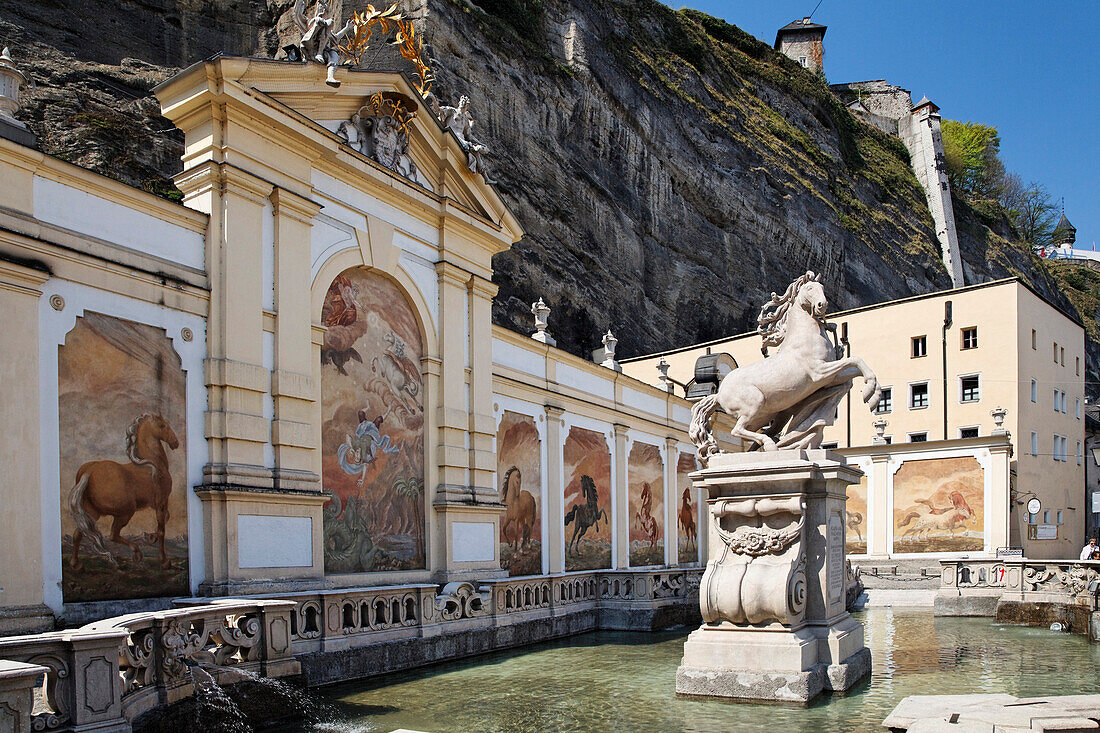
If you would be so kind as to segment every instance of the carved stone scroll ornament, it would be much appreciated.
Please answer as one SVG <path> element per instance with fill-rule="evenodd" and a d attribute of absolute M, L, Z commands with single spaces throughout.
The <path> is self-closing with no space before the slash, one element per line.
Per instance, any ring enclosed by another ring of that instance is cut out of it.
<path fill-rule="evenodd" d="M 416 115 L 417 105 L 411 98 L 396 92 L 381 92 L 372 96 L 367 104 L 362 106 L 350 119 L 340 124 L 337 133 L 349 147 L 365 155 L 381 165 L 421 185 L 426 185 L 409 153 L 409 124 Z"/>
<path fill-rule="evenodd" d="M 808 271 L 791 283 L 782 296 L 774 293 L 761 310 L 758 319 L 764 360 L 732 371 L 723 378 L 716 393 L 703 398 L 693 406 L 688 435 L 696 446 L 698 459 L 706 466 L 711 455 L 719 452 L 718 443 L 711 429 L 712 417 L 719 407 L 734 419 L 733 437 L 766 451 L 820 447 L 824 428 L 833 422 L 837 405 L 848 392 L 854 377 L 864 378 L 863 399 L 873 412 L 882 394 L 875 375 L 861 359 L 843 356 L 836 337 L 836 325 L 824 321 L 829 304 L 818 276 Z M 767 353 L 774 346 L 775 354 Z"/>
<path fill-rule="evenodd" d="M 721 499 L 710 502 L 710 514 L 712 525 L 723 546 L 717 558 L 708 563 L 700 588 L 700 605 L 704 621 L 709 624 L 763 624 L 776 622 L 789 626 L 799 623 L 804 615 L 806 597 L 805 554 L 802 546 L 805 522 L 805 503 L 798 496 L 786 499 L 765 498 L 737 500 Z M 723 526 L 723 522 L 735 525 L 731 530 Z M 789 517 L 785 525 L 775 520 Z"/>

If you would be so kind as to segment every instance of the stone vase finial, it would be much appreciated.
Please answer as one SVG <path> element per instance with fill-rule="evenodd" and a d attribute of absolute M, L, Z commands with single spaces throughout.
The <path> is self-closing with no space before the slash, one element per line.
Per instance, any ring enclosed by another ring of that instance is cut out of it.
<path fill-rule="evenodd" d="M 670 365 L 664 357 L 661 358 L 656 366 L 659 373 L 659 379 L 667 391 L 671 393 L 674 391 L 674 384 L 668 375 Z"/>
<path fill-rule="evenodd" d="M 604 334 L 602 341 L 604 348 L 604 359 L 601 365 L 616 371 L 621 371 L 621 367 L 615 358 L 618 340 L 613 334 L 610 329 Z"/>
<path fill-rule="evenodd" d="M 1003 426 L 1004 421 L 1008 411 L 1004 408 L 999 406 L 990 411 L 990 414 L 993 418 L 995 424 L 995 428 L 992 432 L 993 435 L 1007 435 L 1008 431 Z"/>
<path fill-rule="evenodd" d="M 551 310 L 540 296 L 537 302 L 533 303 L 531 307 L 531 312 L 535 318 L 536 333 L 532 334 L 532 338 L 550 346 L 556 346 L 556 342 L 548 332 L 548 320 Z"/>
<path fill-rule="evenodd" d="M 14 123 L 23 128 L 22 123 L 15 120 L 14 115 L 21 105 L 21 92 L 27 87 L 27 77 L 16 67 L 10 54 L 9 48 L 5 46 L 0 54 L 0 117 L 4 118 L 10 123 Z"/>
<path fill-rule="evenodd" d="M 887 444 L 885 436 L 885 431 L 889 423 L 885 418 L 879 418 L 872 423 L 877 435 L 872 438 L 872 445 L 882 445 Z"/>

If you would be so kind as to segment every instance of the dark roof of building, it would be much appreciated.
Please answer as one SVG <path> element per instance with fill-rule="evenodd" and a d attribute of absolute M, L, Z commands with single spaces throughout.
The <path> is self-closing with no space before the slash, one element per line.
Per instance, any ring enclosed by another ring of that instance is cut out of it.
<path fill-rule="evenodd" d="M 913 111 L 925 106 L 931 106 L 937 112 L 940 108 L 935 103 L 930 100 L 925 96 L 922 96 L 921 100 L 913 107 Z"/>
<path fill-rule="evenodd" d="M 791 22 L 778 30 L 773 47 L 778 50 L 781 37 L 786 33 L 813 30 L 820 30 L 823 37 L 828 26 L 814 23 L 808 18 L 802 18 Z"/>
<path fill-rule="evenodd" d="M 1076 229 L 1067 218 L 1063 212 L 1061 217 L 1056 226 L 1054 230 L 1072 230 L 1076 233 Z"/>

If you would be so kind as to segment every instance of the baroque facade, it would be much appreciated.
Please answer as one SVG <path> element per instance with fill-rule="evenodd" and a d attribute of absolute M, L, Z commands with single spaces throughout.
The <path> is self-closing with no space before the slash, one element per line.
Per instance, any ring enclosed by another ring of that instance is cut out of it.
<path fill-rule="evenodd" d="M 49 627 L 58 615 L 70 624 L 120 611 L 167 607 L 173 596 L 279 593 L 338 587 L 471 581 L 521 574 L 559 574 L 575 567 L 628 569 L 633 545 L 645 544 L 647 567 L 698 566 L 706 539 L 696 535 L 700 497 L 683 488 L 690 403 L 608 368 L 561 352 L 545 339 L 518 335 L 492 326 L 492 258 L 523 234 L 484 174 L 468 101 L 441 109 L 405 76 L 335 68 L 332 87 L 327 66 L 224 56 L 192 66 L 155 89 L 164 113 L 185 134 L 181 206 L 120 184 L 0 137 L 0 296 L 3 306 L 3 419 L 10 431 L 1 448 L 9 552 L 0 572 L 0 627 L 7 632 Z M 631 492 L 637 470 L 651 486 L 678 487 L 677 498 L 651 499 L 642 513 L 648 532 L 641 540 L 632 517 L 641 510 Z M 631 461 L 643 444 L 648 452 L 642 465 Z"/>

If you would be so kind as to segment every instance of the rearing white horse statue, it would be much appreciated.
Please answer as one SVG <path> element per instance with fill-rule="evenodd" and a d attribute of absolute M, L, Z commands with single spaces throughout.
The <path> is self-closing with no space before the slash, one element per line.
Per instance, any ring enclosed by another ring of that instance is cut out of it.
<path fill-rule="evenodd" d="M 790 284 L 782 297 L 772 293 L 771 299 L 761 310 L 758 320 L 758 331 L 763 339 L 764 360 L 732 371 L 722 380 L 716 394 L 705 397 L 693 407 L 689 435 L 703 464 L 720 449 L 710 427 L 713 414 L 719 406 L 735 419 L 732 436 L 750 441 L 750 450 L 761 447 L 766 451 L 820 447 L 824 427 L 833 422 L 837 405 L 850 388 L 852 380 L 861 374 L 864 379 L 863 398 L 873 412 L 879 401 L 881 390 L 874 374 L 860 358 L 842 357 L 843 351 L 836 342 L 836 326 L 825 322 L 824 317 L 829 305 L 818 275 L 808 271 Z M 774 355 L 768 356 L 768 347 L 776 347 Z"/>

